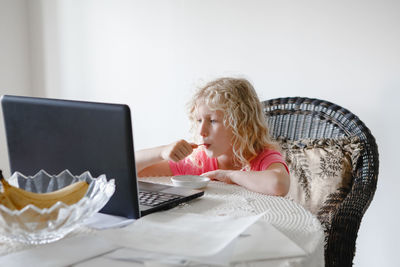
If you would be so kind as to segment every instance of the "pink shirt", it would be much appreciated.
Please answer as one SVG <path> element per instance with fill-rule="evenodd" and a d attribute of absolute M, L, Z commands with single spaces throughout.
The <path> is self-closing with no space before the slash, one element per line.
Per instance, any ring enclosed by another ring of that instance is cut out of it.
<path fill-rule="evenodd" d="M 169 161 L 169 165 L 172 172 L 174 176 L 179 175 L 200 175 L 206 172 L 212 171 L 218 169 L 218 163 L 216 158 L 209 158 L 204 151 L 200 151 L 197 156 L 198 160 L 203 163 L 201 167 L 196 167 L 188 157 L 178 162 Z M 271 164 L 275 163 L 279 163 L 283 164 L 288 172 L 289 173 L 288 167 L 283 158 L 280 152 L 273 150 L 265 149 L 255 158 L 250 162 L 250 166 L 252 171 L 262 171 L 267 169 Z"/>

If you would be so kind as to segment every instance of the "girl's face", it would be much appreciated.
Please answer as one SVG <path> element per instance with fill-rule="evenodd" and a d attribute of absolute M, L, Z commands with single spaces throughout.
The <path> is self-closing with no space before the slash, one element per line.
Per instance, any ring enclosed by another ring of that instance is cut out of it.
<path fill-rule="evenodd" d="M 231 141 L 233 136 L 232 130 L 224 125 L 223 120 L 224 115 L 222 111 L 218 110 L 216 111 L 210 110 L 208 106 L 203 103 L 200 103 L 197 108 L 197 113 L 196 111 L 195 117 L 197 125 L 197 130 L 201 138 L 201 144 L 204 144 L 205 149 L 207 156 L 213 158 L 221 156 L 226 156 L 231 157 L 233 154 Z"/>

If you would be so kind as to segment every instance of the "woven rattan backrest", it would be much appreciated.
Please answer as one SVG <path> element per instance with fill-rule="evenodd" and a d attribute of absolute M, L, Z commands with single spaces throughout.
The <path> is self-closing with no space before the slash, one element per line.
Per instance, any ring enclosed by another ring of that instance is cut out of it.
<path fill-rule="evenodd" d="M 282 98 L 269 100 L 264 102 L 266 115 L 268 116 L 268 121 L 271 133 L 274 137 L 283 136 L 292 140 L 296 140 L 306 138 L 333 138 L 351 135 L 347 125 L 351 124 L 354 117 L 351 113 L 343 109 L 336 105 L 321 100 L 296 97 L 297 98 Z"/>
<path fill-rule="evenodd" d="M 330 102 L 322 100 L 299 97 L 290 97 L 288 98 L 281 98 L 268 100 L 263 102 L 265 107 L 264 110 L 267 117 L 270 133 L 274 137 L 285 137 L 292 140 L 296 140 L 306 138 L 316 139 L 317 138 L 334 138 L 346 136 L 358 136 L 364 144 L 365 149 L 361 158 L 364 167 L 362 171 L 368 171 L 363 175 L 377 177 L 378 173 L 378 153 L 375 140 L 370 131 L 360 119 L 348 110 Z"/>
<path fill-rule="evenodd" d="M 374 195 L 376 188 L 379 165 L 377 146 L 375 140 L 370 131 L 361 120 L 350 111 L 330 102 L 322 100 L 299 97 L 290 97 L 288 98 L 281 98 L 264 101 L 264 110 L 269 127 L 270 133 L 274 138 L 283 137 L 293 140 L 305 139 L 349 137 L 358 136 L 364 147 L 364 149 L 357 163 L 357 169 L 353 174 L 353 184 L 351 190 L 332 218 L 331 227 L 325 247 L 325 258 L 326 266 L 351 266 L 355 250 L 355 241 L 361 220 Z"/>

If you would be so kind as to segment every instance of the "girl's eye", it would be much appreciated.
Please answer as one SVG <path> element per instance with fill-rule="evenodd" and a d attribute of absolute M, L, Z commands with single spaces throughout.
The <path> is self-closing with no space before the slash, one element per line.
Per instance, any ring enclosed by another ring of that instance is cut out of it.
<path fill-rule="evenodd" d="M 201 119 L 197 119 L 196 121 L 197 123 L 201 123 L 203 121 Z"/>
<path fill-rule="evenodd" d="M 216 120 L 211 119 L 210 122 L 212 123 L 216 123 L 218 121 Z"/>

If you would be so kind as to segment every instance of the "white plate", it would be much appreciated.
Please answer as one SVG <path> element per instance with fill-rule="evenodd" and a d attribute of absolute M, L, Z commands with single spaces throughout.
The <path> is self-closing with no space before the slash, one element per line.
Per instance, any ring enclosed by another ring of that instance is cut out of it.
<path fill-rule="evenodd" d="M 171 179 L 173 183 L 176 186 L 197 189 L 201 188 L 206 187 L 210 180 L 210 178 L 202 176 L 192 175 L 183 175 L 179 176 L 173 176 Z"/>

